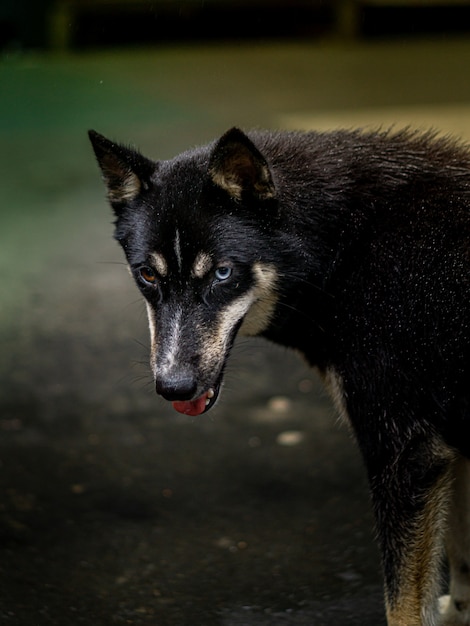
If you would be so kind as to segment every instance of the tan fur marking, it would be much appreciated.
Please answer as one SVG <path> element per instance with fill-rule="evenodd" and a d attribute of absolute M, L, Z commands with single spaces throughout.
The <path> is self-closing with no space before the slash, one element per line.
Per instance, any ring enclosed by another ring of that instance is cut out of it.
<path fill-rule="evenodd" d="M 214 183 L 229 193 L 235 200 L 240 200 L 243 192 L 244 188 L 252 189 L 258 193 L 260 197 L 266 199 L 274 197 L 275 192 L 271 185 L 269 169 L 263 165 L 259 165 L 254 162 L 252 156 L 248 150 L 242 150 L 240 153 L 228 155 L 222 168 L 213 167 L 210 171 L 210 174 Z"/>
<path fill-rule="evenodd" d="M 267 327 L 274 311 L 277 297 L 274 292 L 276 281 L 276 271 L 270 266 L 259 263 L 254 267 L 256 282 L 252 288 L 230 304 L 219 315 L 218 322 L 214 328 L 205 329 L 206 339 L 202 342 L 205 347 L 203 368 L 207 370 L 218 368 L 219 364 L 225 353 L 228 339 L 234 326 L 246 315 L 240 331 L 247 335 L 254 335 L 259 333 Z"/>
<path fill-rule="evenodd" d="M 240 329 L 240 334 L 244 336 L 254 336 L 259 334 L 266 329 L 273 315 L 278 299 L 276 291 L 277 277 L 277 273 L 274 267 L 260 263 L 255 264 L 253 269 L 255 274 L 256 286 L 249 292 L 253 294 L 253 302 Z"/>
<path fill-rule="evenodd" d="M 337 373 L 334 369 L 331 368 L 326 370 L 323 379 L 325 386 L 342 421 L 349 423 L 349 417 L 347 411 L 344 397 L 343 384 L 342 378 Z"/>
<path fill-rule="evenodd" d="M 463 457 L 459 456 L 454 463 L 454 473 L 453 494 L 446 539 L 446 547 L 450 570 L 450 595 L 446 597 L 446 605 L 441 597 L 442 626 L 458 625 L 463 626 L 470 624 L 470 575 L 468 568 L 470 561 L 470 461 Z"/>
<path fill-rule="evenodd" d="M 122 165 L 117 163 L 114 158 L 104 157 L 102 164 L 104 177 L 108 190 L 108 197 L 111 202 L 115 201 L 120 202 L 133 200 L 140 193 L 141 187 L 141 182 L 138 176 L 130 169 L 125 169 Z"/>
<path fill-rule="evenodd" d="M 164 257 L 159 253 L 156 252 L 151 254 L 151 258 L 157 272 L 163 277 L 167 276 L 168 269 L 166 261 Z"/>
<path fill-rule="evenodd" d="M 212 260 L 209 254 L 202 252 L 197 255 L 197 256 L 193 265 L 192 272 L 192 276 L 201 279 L 209 272 L 213 264 Z"/>
<path fill-rule="evenodd" d="M 406 559 L 402 566 L 400 576 L 400 594 L 394 602 L 387 602 L 387 612 L 388 626 L 435 626 L 437 617 L 437 602 L 439 579 L 439 568 L 442 558 L 441 549 L 446 526 L 446 514 L 448 509 L 451 487 L 450 467 L 437 482 L 417 523 L 417 529 L 414 541 L 410 542 L 407 550 Z M 447 453 L 449 457 L 454 456 L 449 449 Z"/>
<path fill-rule="evenodd" d="M 214 170 L 211 171 L 212 178 L 215 184 L 225 190 L 235 199 L 240 200 L 242 195 L 243 188 L 240 184 L 238 180 L 235 176 L 227 176 L 225 172 L 221 172 Z"/>

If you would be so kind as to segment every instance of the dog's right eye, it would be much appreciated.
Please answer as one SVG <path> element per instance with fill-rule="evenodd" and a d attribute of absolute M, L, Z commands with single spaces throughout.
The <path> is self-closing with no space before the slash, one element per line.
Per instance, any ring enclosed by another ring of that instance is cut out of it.
<path fill-rule="evenodd" d="M 155 271 L 151 267 L 145 266 L 140 268 L 139 268 L 138 272 L 139 276 L 143 283 L 149 286 L 154 286 L 157 282 L 157 276 Z"/>

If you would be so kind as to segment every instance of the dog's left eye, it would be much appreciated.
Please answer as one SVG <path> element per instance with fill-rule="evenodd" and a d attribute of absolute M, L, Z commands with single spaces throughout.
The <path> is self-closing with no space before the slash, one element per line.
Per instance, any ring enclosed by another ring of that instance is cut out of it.
<path fill-rule="evenodd" d="M 215 276 L 218 281 L 226 281 L 232 274 L 232 268 L 228 266 L 219 266 L 215 271 Z"/>
<path fill-rule="evenodd" d="M 139 276 L 144 283 L 151 286 L 155 285 L 157 281 L 157 276 L 155 271 L 151 268 L 147 266 L 139 268 Z"/>

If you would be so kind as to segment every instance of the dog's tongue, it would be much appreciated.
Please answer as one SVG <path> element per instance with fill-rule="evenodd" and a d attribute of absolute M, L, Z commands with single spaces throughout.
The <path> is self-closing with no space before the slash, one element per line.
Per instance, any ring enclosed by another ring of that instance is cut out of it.
<path fill-rule="evenodd" d="M 206 408 L 206 404 L 208 396 L 208 394 L 206 393 L 196 399 L 191 401 L 175 401 L 172 403 L 175 410 L 183 414 L 191 416 L 196 416 L 202 414 Z"/>

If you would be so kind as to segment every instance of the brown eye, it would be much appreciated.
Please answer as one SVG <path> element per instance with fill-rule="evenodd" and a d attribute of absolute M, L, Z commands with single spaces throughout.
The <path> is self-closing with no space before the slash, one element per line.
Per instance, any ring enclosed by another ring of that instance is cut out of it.
<path fill-rule="evenodd" d="M 145 266 L 146 267 L 141 267 L 139 270 L 139 275 L 143 282 L 149 285 L 155 285 L 157 281 L 157 277 L 156 273 L 152 268 Z"/>

